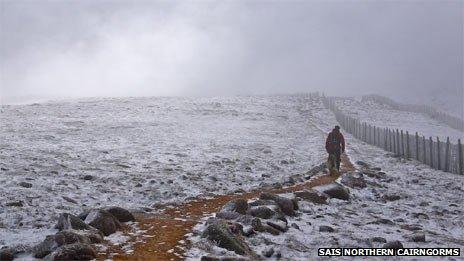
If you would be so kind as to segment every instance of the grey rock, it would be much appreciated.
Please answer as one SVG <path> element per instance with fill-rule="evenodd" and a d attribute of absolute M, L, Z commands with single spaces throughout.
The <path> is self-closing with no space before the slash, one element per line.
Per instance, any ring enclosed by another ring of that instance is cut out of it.
<path fill-rule="evenodd" d="M 7 202 L 6 205 L 7 206 L 19 207 L 23 207 L 23 201 L 19 200 L 20 201 Z"/>
<path fill-rule="evenodd" d="M 301 191 L 298 191 L 293 194 L 298 198 L 317 204 L 327 204 L 327 197 L 321 193 L 317 192 L 319 191 L 311 190 L 305 190 Z"/>
<path fill-rule="evenodd" d="M 268 193 L 263 193 L 259 196 L 261 200 L 273 200 L 279 207 L 284 214 L 290 216 L 295 216 L 295 212 L 298 208 L 298 204 L 290 199 L 276 195 Z"/>
<path fill-rule="evenodd" d="M 395 201 L 401 199 L 401 196 L 400 196 L 396 194 L 386 194 L 382 196 L 382 200 L 387 201 Z"/>
<path fill-rule="evenodd" d="M 411 237 L 411 241 L 416 242 L 426 242 L 426 238 L 424 233 L 416 233 L 418 234 L 413 234 Z"/>
<path fill-rule="evenodd" d="M 279 220 L 270 220 L 266 221 L 266 224 L 282 232 L 284 232 L 288 231 L 288 228 L 287 223 L 284 222 Z"/>
<path fill-rule="evenodd" d="M 387 241 L 385 238 L 381 237 L 373 237 L 371 240 L 371 241 L 376 242 L 382 243 L 386 243 Z"/>
<path fill-rule="evenodd" d="M 262 255 L 267 258 L 273 257 L 271 256 L 273 255 L 275 251 L 273 247 L 269 247 L 267 248 L 262 251 Z"/>
<path fill-rule="evenodd" d="M 83 235 L 81 235 L 71 230 L 63 230 L 53 235 L 46 236 L 45 240 L 37 245 L 33 249 L 33 256 L 37 258 L 42 258 L 54 251 L 61 246 L 76 243 L 90 244 L 91 242 L 89 238 Z"/>
<path fill-rule="evenodd" d="M 20 181 L 19 186 L 26 188 L 32 188 L 32 184 L 27 182 L 21 182 Z"/>
<path fill-rule="evenodd" d="M 365 188 L 367 185 L 365 180 L 362 174 L 360 173 L 345 173 L 347 174 L 343 174 L 341 178 L 341 182 L 342 184 L 351 188 Z"/>
<path fill-rule="evenodd" d="M 272 205 L 276 205 L 276 203 L 272 200 L 263 200 L 260 199 L 253 201 L 249 203 L 249 206 L 259 206 Z"/>
<path fill-rule="evenodd" d="M 255 217 L 266 219 L 269 219 L 275 216 L 276 216 L 277 213 L 273 210 L 266 206 L 257 206 L 259 207 L 254 207 L 250 208 L 247 212 L 247 214 L 252 216 Z"/>
<path fill-rule="evenodd" d="M 91 175 L 86 175 L 82 177 L 82 179 L 87 180 L 89 181 L 94 179 L 95 178 Z"/>
<path fill-rule="evenodd" d="M 339 199 L 344 200 L 349 200 L 350 198 L 350 194 L 348 188 L 346 188 L 338 183 L 332 183 L 330 184 L 318 186 L 314 188 L 316 190 L 324 193 L 330 197 Z"/>
<path fill-rule="evenodd" d="M 116 232 L 121 226 L 120 222 L 110 213 L 107 211 L 99 209 L 100 210 L 94 210 L 90 211 L 86 218 L 84 222 L 89 225 L 97 229 L 101 232 L 106 236 L 110 235 Z"/>
<path fill-rule="evenodd" d="M 331 233 L 335 231 L 332 227 L 323 225 L 319 227 L 319 232 L 329 232 Z"/>
<path fill-rule="evenodd" d="M 133 214 L 129 211 L 123 208 L 115 206 L 110 206 L 112 207 L 106 207 L 103 209 L 107 211 L 110 213 L 120 222 L 128 222 L 135 221 L 135 218 Z"/>
<path fill-rule="evenodd" d="M 59 261 L 80 260 L 92 260 L 97 257 L 97 253 L 92 246 L 88 244 L 78 243 L 73 244 L 65 245 L 59 248 L 51 254 L 45 257 L 44 261 Z"/>
<path fill-rule="evenodd" d="M 236 212 L 228 211 L 222 211 L 217 213 L 216 212 L 216 217 L 221 219 L 228 220 L 234 220 L 240 217 L 242 215 Z"/>
<path fill-rule="evenodd" d="M 221 212 L 224 211 L 236 212 L 240 214 L 246 214 L 247 210 L 248 210 L 249 206 L 247 201 L 243 199 L 234 199 L 236 200 L 232 200 L 227 203 L 222 207 Z"/>
<path fill-rule="evenodd" d="M 71 214 L 67 213 L 63 213 L 59 216 L 57 225 L 55 227 L 56 229 L 61 230 L 73 229 L 80 230 L 92 230 L 92 228 L 77 217 Z"/>
<path fill-rule="evenodd" d="M 403 244 L 399 241 L 391 241 L 386 243 L 381 247 L 383 248 L 396 249 L 403 248 Z"/>
<path fill-rule="evenodd" d="M 300 228 L 296 223 L 292 223 L 291 226 L 291 227 L 296 229 L 299 230 L 300 230 Z"/>
<path fill-rule="evenodd" d="M 234 252 L 240 255 L 246 255 L 251 252 L 250 248 L 248 246 L 241 238 L 233 233 L 232 232 L 227 224 L 223 221 L 217 221 L 210 224 L 203 232 L 201 237 L 206 238 L 211 241 L 216 242 L 218 246 Z"/>
<path fill-rule="evenodd" d="M 14 260 L 14 253 L 12 249 L 8 247 L 3 247 L 5 248 L 0 249 L 0 261 L 10 261 Z"/>

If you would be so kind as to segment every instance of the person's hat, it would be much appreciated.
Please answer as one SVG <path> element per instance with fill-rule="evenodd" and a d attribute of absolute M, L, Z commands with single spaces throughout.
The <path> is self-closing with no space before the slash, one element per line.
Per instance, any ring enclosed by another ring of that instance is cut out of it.
<path fill-rule="evenodd" d="M 335 128 L 335 129 L 340 130 L 340 126 L 336 125 Z"/>

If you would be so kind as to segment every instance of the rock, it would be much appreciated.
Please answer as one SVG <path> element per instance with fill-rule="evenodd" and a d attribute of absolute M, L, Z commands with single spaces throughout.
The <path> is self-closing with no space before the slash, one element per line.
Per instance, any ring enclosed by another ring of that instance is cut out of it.
<path fill-rule="evenodd" d="M 103 209 L 107 211 L 110 213 L 120 222 L 130 222 L 135 221 L 135 218 L 132 213 L 125 209 L 120 207 L 114 206 L 110 206 L 112 207 L 106 207 Z"/>
<path fill-rule="evenodd" d="M 103 241 L 103 235 L 100 231 L 96 229 L 91 229 L 93 230 L 77 230 L 73 231 L 88 238 L 92 244 L 96 244 L 104 242 Z"/>
<path fill-rule="evenodd" d="M 248 202 L 246 200 L 242 199 L 236 199 L 230 201 L 223 206 L 220 212 L 225 211 L 236 212 L 240 214 L 246 214 L 246 213 L 249 208 Z"/>
<path fill-rule="evenodd" d="M 26 188 L 32 188 L 32 184 L 27 182 L 21 182 L 20 181 L 19 186 Z"/>
<path fill-rule="evenodd" d="M 382 218 L 379 218 L 374 221 L 369 222 L 366 224 L 380 224 L 392 225 L 396 224 L 392 221 L 391 220 Z"/>
<path fill-rule="evenodd" d="M 255 206 L 276 205 L 276 203 L 272 200 L 263 200 L 259 199 L 254 201 L 253 201 L 249 203 L 249 206 Z"/>
<path fill-rule="evenodd" d="M 61 213 L 58 219 L 58 223 L 55 227 L 56 229 L 61 230 L 75 229 L 78 230 L 92 230 L 92 228 L 77 217 L 71 214 L 67 213 Z"/>
<path fill-rule="evenodd" d="M 381 168 L 379 167 L 374 167 L 370 169 L 373 169 L 371 170 L 377 171 L 381 171 Z"/>
<path fill-rule="evenodd" d="M 94 179 L 95 178 L 91 175 L 85 175 L 85 177 L 84 175 L 82 179 L 87 180 L 89 181 Z"/>
<path fill-rule="evenodd" d="M 284 222 L 279 220 L 273 220 L 271 221 L 266 221 L 266 224 L 282 232 L 286 232 L 288 229 L 287 223 Z"/>
<path fill-rule="evenodd" d="M 33 253 L 34 257 L 38 258 L 42 258 L 46 256 L 55 250 L 59 247 L 65 245 L 76 243 L 90 244 L 91 242 L 89 238 L 83 235 L 81 235 L 71 230 L 62 230 L 53 235 L 46 236 L 45 240 L 33 248 Z"/>
<path fill-rule="evenodd" d="M 382 243 L 386 243 L 387 241 L 385 238 L 381 237 L 373 237 L 371 240 L 371 241 L 376 242 Z"/>
<path fill-rule="evenodd" d="M 290 199 L 276 195 L 268 193 L 263 193 L 260 195 L 260 199 L 265 200 L 273 200 L 279 207 L 284 214 L 290 216 L 295 216 L 295 212 L 298 208 L 298 204 L 293 201 Z"/>
<path fill-rule="evenodd" d="M 302 191 L 298 191 L 294 193 L 295 196 L 304 200 L 307 201 L 317 204 L 327 204 L 327 197 L 324 195 L 314 190 L 304 190 Z"/>
<path fill-rule="evenodd" d="M 269 234 L 276 235 L 280 235 L 281 233 L 281 231 L 280 230 L 273 227 L 267 224 L 263 224 L 264 232 L 271 233 Z"/>
<path fill-rule="evenodd" d="M 254 218 L 251 223 L 251 225 L 254 231 L 260 232 L 264 232 L 264 228 L 262 222 L 261 223 L 261 219 L 258 218 Z"/>
<path fill-rule="evenodd" d="M 97 253 L 91 245 L 87 244 L 77 243 L 66 245 L 59 248 L 54 252 L 43 259 L 49 261 L 59 261 L 80 260 L 92 260 L 97 257 Z"/>
<path fill-rule="evenodd" d="M 342 184 L 351 188 L 363 188 L 367 187 L 366 182 L 362 174 L 360 173 L 345 173 L 347 174 L 343 174 L 341 178 L 341 182 Z"/>
<path fill-rule="evenodd" d="M 356 161 L 356 164 L 363 167 L 368 167 L 368 164 L 362 161 Z"/>
<path fill-rule="evenodd" d="M 331 233 L 335 231 L 332 227 L 323 225 L 319 227 L 319 232 L 329 232 Z"/>
<path fill-rule="evenodd" d="M 78 202 L 73 199 L 70 198 L 66 196 L 62 196 L 63 199 L 69 202 L 74 204 L 78 204 Z"/>
<path fill-rule="evenodd" d="M 382 200 L 387 201 L 395 201 L 400 199 L 401 197 L 399 195 L 395 194 L 386 194 L 382 196 Z"/>
<path fill-rule="evenodd" d="M 217 213 L 216 212 L 216 217 L 221 219 L 228 220 L 234 220 L 240 217 L 242 215 L 236 212 L 226 211 L 222 211 Z"/>
<path fill-rule="evenodd" d="M 314 189 L 324 193 L 330 197 L 339 199 L 344 200 L 349 200 L 350 197 L 349 190 L 343 186 L 338 183 L 330 183 L 332 184 L 323 185 L 315 187 Z"/>
<path fill-rule="evenodd" d="M 84 222 L 89 225 L 95 228 L 96 228 L 106 236 L 110 235 L 116 232 L 121 226 L 120 222 L 110 213 L 107 211 L 99 209 L 100 210 L 94 210 L 90 211 L 86 218 Z"/>
<path fill-rule="evenodd" d="M 19 207 L 23 207 L 23 201 L 19 200 L 20 201 L 7 202 L 6 205 L 7 206 Z"/>
<path fill-rule="evenodd" d="M 291 226 L 291 227 L 296 229 L 299 230 L 300 230 L 300 228 L 296 223 L 292 223 Z"/>
<path fill-rule="evenodd" d="M 262 255 L 267 258 L 273 257 L 271 256 L 273 255 L 275 251 L 273 247 L 269 247 L 267 248 L 262 251 Z"/>
<path fill-rule="evenodd" d="M 408 224 L 404 224 L 399 226 L 402 227 L 400 228 L 411 231 L 415 231 L 422 230 L 422 227 L 420 225 L 414 224 L 412 225 Z"/>
<path fill-rule="evenodd" d="M 412 215 L 410 215 L 414 218 L 421 219 L 429 219 L 429 216 L 428 215 L 424 213 L 419 212 L 417 213 L 412 213 Z"/>
<path fill-rule="evenodd" d="M 234 252 L 240 255 L 246 255 L 251 252 L 251 251 L 247 244 L 238 236 L 233 234 L 228 225 L 223 221 L 216 221 L 211 224 L 203 231 L 202 236 L 204 238 L 206 238 L 211 241 L 216 242 L 218 246 Z"/>
<path fill-rule="evenodd" d="M 250 208 L 247 212 L 247 214 L 252 216 L 255 217 L 266 219 L 269 219 L 275 216 L 277 213 L 273 210 L 266 206 L 257 206 L 259 207 L 254 207 Z"/>
<path fill-rule="evenodd" d="M 401 242 L 399 241 L 391 241 L 387 243 L 385 243 L 382 247 L 382 248 L 386 248 L 395 249 L 403 248 L 403 246 Z"/>
<path fill-rule="evenodd" d="M 83 221 L 85 220 L 87 216 L 90 212 L 92 209 L 87 209 L 85 210 L 78 215 L 77 217 Z"/>
<path fill-rule="evenodd" d="M 0 249 L 0 261 L 10 261 L 14 260 L 14 253 L 12 249 L 8 247 L 3 247 L 5 248 Z"/>
<path fill-rule="evenodd" d="M 425 235 L 424 233 L 416 233 L 418 234 L 413 234 L 411 237 L 411 241 L 416 242 L 426 242 Z"/>
<path fill-rule="evenodd" d="M 255 234 L 255 232 L 252 226 L 246 226 L 248 227 L 244 227 L 242 231 L 242 235 L 248 237 L 254 234 Z"/>

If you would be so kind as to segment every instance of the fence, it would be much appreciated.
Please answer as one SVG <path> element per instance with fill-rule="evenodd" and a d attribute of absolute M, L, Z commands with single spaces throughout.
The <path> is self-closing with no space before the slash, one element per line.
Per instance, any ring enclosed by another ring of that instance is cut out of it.
<path fill-rule="evenodd" d="M 324 105 L 334 113 L 337 120 L 344 129 L 355 137 L 367 143 L 384 149 L 391 152 L 400 157 L 408 159 L 415 159 L 436 169 L 457 174 L 463 174 L 464 149 L 460 139 L 458 140 L 458 144 L 451 144 L 448 136 L 447 141 L 440 141 L 438 137 L 434 140 L 430 136 L 427 140 L 425 136 L 419 136 L 417 132 L 411 135 L 408 131 L 386 128 L 381 128 L 364 123 L 352 117 L 343 114 L 336 106 L 334 98 L 329 98 L 322 96 Z"/>
<path fill-rule="evenodd" d="M 389 98 L 383 96 L 377 95 L 368 95 L 361 97 L 363 101 L 367 100 L 371 100 L 376 102 L 376 103 L 388 105 L 394 109 L 411 112 L 421 113 L 426 115 L 441 122 L 446 124 L 451 127 L 464 132 L 464 120 L 459 118 L 440 111 L 431 106 L 424 105 L 404 104 L 398 103 Z"/>

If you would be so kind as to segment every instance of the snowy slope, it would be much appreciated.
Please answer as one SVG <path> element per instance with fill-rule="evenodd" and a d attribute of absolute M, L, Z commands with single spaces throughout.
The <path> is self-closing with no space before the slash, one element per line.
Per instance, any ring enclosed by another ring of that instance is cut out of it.
<path fill-rule="evenodd" d="M 458 139 L 464 140 L 464 133 L 448 126 L 423 114 L 395 110 L 386 105 L 382 105 L 371 101 L 363 102 L 353 99 L 348 99 L 338 98 L 336 102 L 337 106 L 342 109 L 345 114 L 359 119 L 363 122 L 383 128 L 385 127 L 407 131 L 413 134 L 417 131 L 421 136 L 425 135 L 428 139 L 431 135 L 434 139 L 438 136 L 442 141 L 446 141 L 446 137 L 450 137 L 450 141 L 456 144 Z"/>
<path fill-rule="evenodd" d="M 128 208 L 152 207 L 156 203 L 181 201 L 189 197 L 211 193 L 221 194 L 239 189 L 248 189 L 283 180 L 289 175 L 306 171 L 325 157 L 323 144 L 324 134 L 313 123 L 314 114 L 322 110 L 322 103 L 304 97 L 292 96 L 273 96 L 269 97 L 195 98 L 147 98 L 105 99 L 0 107 L 0 245 L 30 244 L 42 240 L 51 230 L 59 213 L 64 212 L 79 213 L 85 208 L 107 205 L 116 205 Z M 19 201 L 23 206 L 6 206 Z M 270 175 L 264 179 L 263 174 Z"/>

